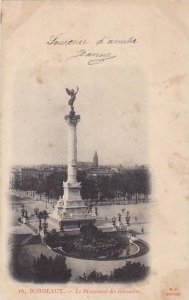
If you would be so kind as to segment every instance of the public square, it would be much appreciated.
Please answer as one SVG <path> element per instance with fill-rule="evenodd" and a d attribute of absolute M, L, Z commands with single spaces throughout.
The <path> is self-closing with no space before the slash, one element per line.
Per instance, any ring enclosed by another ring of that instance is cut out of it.
<path fill-rule="evenodd" d="M 19 224 L 18 220 L 21 214 L 21 210 L 23 206 L 28 212 L 28 217 L 34 214 L 34 209 L 37 207 L 40 211 L 47 210 L 49 214 L 54 208 L 54 203 L 48 203 L 45 198 L 42 200 L 38 200 L 38 197 L 33 197 L 26 194 L 28 193 L 21 191 L 11 191 L 10 194 L 12 218 L 12 225 L 10 229 L 10 243 L 17 240 L 21 241 L 21 250 L 19 254 L 18 261 L 21 270 L 23 267 L 26 271 L 31 268 L 34 259 L 37 259 L 42 253 L 48 257 L 55 257 L 57 254 L 48 247 L 42 244 L 39 235 L 31 228 L 29 224 Z M 116 218 L 119 213 L 124 217 L 128 211 L 131 217 L 130 224 L 130 230 L 136 231 L 136 236 L 149 244 L 150 234 L 150 211 L 151 203 L 140 203 L 136 204 L 116 205 L 98 205 L 98 218 L 106 218 L 108 222 L 115 216 Z M 72 271 L 72 276 L 71 280 L 77 280 L 83 273 L 88 274 L 94 270 L 105 274 L 110 274 L 113 269 L 123 267 L 127 261 L 121 260 L 113 261 L 101 261 L 83 260 L 67 257 L 66 261 L 67 265 Z M 139 262 L 142 264 L 149 265 L 149 253 L 146 254 L 132 259 L 130 260 L 134 262 Z M 49 226 L 53 226 L 52 225 L 49 221 Z"/>

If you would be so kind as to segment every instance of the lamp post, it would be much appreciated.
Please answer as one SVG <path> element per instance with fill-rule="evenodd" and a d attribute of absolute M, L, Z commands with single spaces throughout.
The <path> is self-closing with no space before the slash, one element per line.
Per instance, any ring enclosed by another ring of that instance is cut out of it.
<path fill-rule="evenodd" d="M 64 231 L 64 229 L 63 222 L 61 220 L 59 223 L 60 231 Z"/>
<path fill-rule="evenodd" d="M 39 234 L 42 229 L 42 222 L 43 214 L 44 213 L 40 212 L 38 214 L 39 225 L 38 230 Z"/>
<path fill-rule="evenodd" d="M 47 233 L 48 224 L 46 220 L 46 218 L 44 218 L 44 222 L 43 222 L 42 226 L 44 233 Z"/>
<path fill-rule="evenodd" d="M 121 213 L 118 213 L 118 221 L 121 222 Z"/>
<path fill-rule="evenodd" d="M 130 224 L 130 216 L 126 216 L 126 223 L 128 227 Z"/>
<path fill-rule="evenodd" d="M 112 223 L 115 228 L 116 219 L 114 216 L 112 219 Z"/>
<path fill-rule="evenodd" d="M 29 211 L 25 210 L 24 215 L 27 220 L 28 218 L 28 212 Z"/>

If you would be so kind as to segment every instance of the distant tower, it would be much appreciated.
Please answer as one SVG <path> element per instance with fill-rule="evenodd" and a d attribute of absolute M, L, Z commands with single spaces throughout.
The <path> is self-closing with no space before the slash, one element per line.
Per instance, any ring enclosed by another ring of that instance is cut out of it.
<path fill-rule="evenodd" d="M 94 167 L 98 167 L 98 155 L 96 150 L 93 157 L 93 161 Z"/>

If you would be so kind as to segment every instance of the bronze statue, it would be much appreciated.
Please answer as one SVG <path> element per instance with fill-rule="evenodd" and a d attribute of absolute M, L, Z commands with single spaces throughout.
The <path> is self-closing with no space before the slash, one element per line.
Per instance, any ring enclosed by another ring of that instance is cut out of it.
<path fill-rule="evenodd" d="M 74 109 L 73 105 L 75 101 L 76 97 L 77 92 L 78 94 L 79 89 L 77 86 L 77 90 L 76 93 L 73 89 L 69 90 L 70 89 L 66 88 L 66 91 L 69 96 L 71 96 L 69 102 L 68 100 L 68 105 L 72 106 L 71 107 L 71 111 L 74 111 Z"/>

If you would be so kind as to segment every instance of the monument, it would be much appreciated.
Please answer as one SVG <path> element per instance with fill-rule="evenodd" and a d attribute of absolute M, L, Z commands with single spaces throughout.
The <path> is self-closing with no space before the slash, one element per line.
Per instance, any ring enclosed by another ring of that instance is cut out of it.
<path fill-rule="evenodd" d="M 51 213 L 49 217 L 51 224 L 50 228 L 52 228 L 51 232 L 46 235 L 45 243 L 52 248 L 57 253 L 67 256 L 81 259 L 100 260 L 125 260 L 133 255 L 137 255 L 141 245 L 132 246 L 135 242 L 131 241 L 131 236 L 128 229 L 130 217 L 128 212 L 126 219 L 127 224 L 123 224 L 121 218 L 121 213 L 118 214 L 118 220 L 113 216 L 112 221 L 98 216 L 97 209 L 95 206 L 96 214 L 88 209 L 80 195 L 81 183 L 77 181 L 77 134 L 76 129 L 77 125 L 80 120 L 80 115 L 76 114 L 73 106 L 78 92 L 78 87 L 77 91 L 65 89 L 70 97 L 68 104 L 70 105 L 71 109 L 68 115 L 64 116 L 68 127 L 68 168 L 67 181 L 63 183 L 64 193 L 63 197 L 58 200 L 53 212 Z M 98 157 L 96 152 L 95 155 L 95 163 L 98 164 Z"/>
<path fill-rule="evenodd" d="M 96 220 L 96 216 L 92 212 L 88 212 L 87 207 L 81 197 L 80 193 L 81 187 L 81 183 L 77 181 L 77 136 L 76 127 L 80 119 L 80 115 L 76 114 L 73 106 L 79 89 L 77 86 L 77 91 L 65 89 L 70 97 L 68 104 L 71 108 L 69 114 L 65 116 L 65 120 L 68 126 L 68 166 L 67 181 L 63 183 L 64 193 L 63 198 L 60 198 L 57 203 L 54 210 L 50 216 L 51 220 L 58 222 L 61 226 L 68 225 L 75 225 L 78 227 L 84 224 L 94 223 Z"/>

